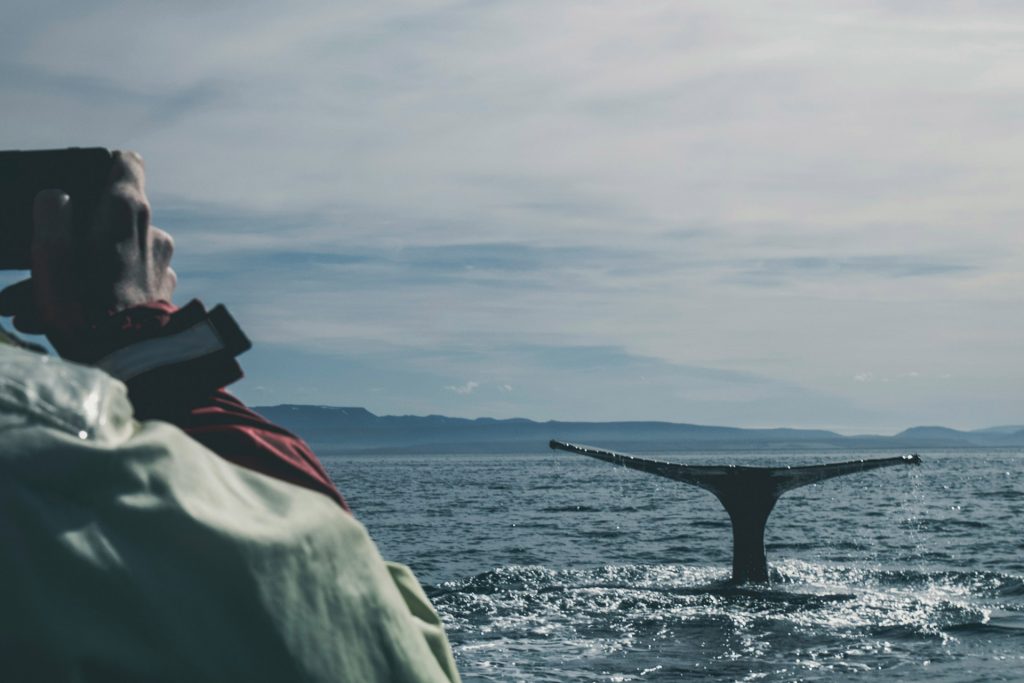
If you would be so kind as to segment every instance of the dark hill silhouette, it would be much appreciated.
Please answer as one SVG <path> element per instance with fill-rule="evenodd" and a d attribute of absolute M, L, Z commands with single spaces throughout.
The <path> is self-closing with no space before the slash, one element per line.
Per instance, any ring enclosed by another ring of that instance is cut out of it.
<path fill-rule="evenodd" d="M 1020 432 L 1024 432 L 1024 425 L 1006 425 L 1002 426 L 998 426 L 975 430 L 970 433 L 1000 434 L 1007 435 Z"/>
<path fill-rule="evenodd" d="M 914 427 L 894 436 L 845 436 L 827 430 L 777 429 L 749 429 L 651 421 L 598 422 L 538 422 L 526 419 L 456 418 L 436 415 L 422 416 L 377 416 L 364 408 L 302 405 L 280 405 L 254 408 L 257 412 L 306 439 L 322 454 L 339 453 L 456 453 L 460 452 L 499 453 L 542 451 L 551 438 L 576 442 L 600 444 L 604 448 L 639 451 L 736 450 L 775 450 L 893 449 L 1024 446 L 1024 430 L 1014 431 L 1002 428 L 964 432 L 941 427 Z"/>

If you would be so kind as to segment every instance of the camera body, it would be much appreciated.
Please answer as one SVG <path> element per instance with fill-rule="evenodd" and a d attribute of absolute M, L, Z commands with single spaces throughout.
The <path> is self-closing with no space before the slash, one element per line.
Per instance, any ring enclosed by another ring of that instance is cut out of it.
<path fill-rule="evenodd" d="M 0 151 L 0 270 L 27 269 L 31 267 L 31 249 L 33 230 L 33 207 L 36 194 L 44 189 L 60 189 L 71 197 L 75 234 L 81 234 L 92 217 L 97 201 L 108 184 L 113 154 L 105 148 L 68 148 L 54 150 Z"/>

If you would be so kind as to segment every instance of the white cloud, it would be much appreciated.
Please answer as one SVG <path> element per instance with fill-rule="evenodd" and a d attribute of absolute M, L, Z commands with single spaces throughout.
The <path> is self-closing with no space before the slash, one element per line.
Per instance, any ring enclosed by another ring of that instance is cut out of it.
<path fill-rule="evenodd" d="M 468 381 L 463 384 L 455 386 L 451 385 L 445 387 L 445 389 L 460 395 L 468 395 L 473 393 L 480 385 L 477 381 Z"/>

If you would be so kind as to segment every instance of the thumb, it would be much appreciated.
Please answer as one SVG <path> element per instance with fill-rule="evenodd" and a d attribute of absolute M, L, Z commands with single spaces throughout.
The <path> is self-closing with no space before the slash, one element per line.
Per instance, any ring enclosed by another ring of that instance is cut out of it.
<path fill-rule="evenodd" d="M 53 189 L 39 191 L 35 198 L 33 210 L 34 229 L 33 234 L 33 251 L 43 249 L 52 244 L 65 244 L 70 247 L 72 236 L 72 225 L 71 198 L 61 190 Z"/>
<path fill-rule="evenodd" d="M 74 263 L 72 206 L 70 196 L 59 190 L 44 190 L 36 195 L 33 214 L 34 224 L 33 241 L 31 250 L 33 290 L 37 310 L 41 322 L 48 333 L 71 329 L 81 322 L 81 309 L 77 302 L 75 282 L 76 264 Z"/>

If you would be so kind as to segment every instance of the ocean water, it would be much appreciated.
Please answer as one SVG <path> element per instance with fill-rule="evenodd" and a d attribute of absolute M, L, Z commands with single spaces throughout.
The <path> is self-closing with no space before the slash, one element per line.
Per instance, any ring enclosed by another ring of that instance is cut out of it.
<path fill-rule="evenodd" d="M 784 494 L 767 524 L 767 553 L 776 580 L 768 587 L 728 587 L 732 537 L 727 515 L 712 495 L 700 489 L 572 454 L 538 449 L 538 453 L 510 455 L 322 456 L 326 467 L 386 556 L 412 566 L 444 619 L 464 681 L 508 681 L 1024 681 L 1024 451 L 922 451 L 923 466 L 888 468 L 830 480 Z M 690 464 L 797 465 L 902 454 L 859 451 L 824 455 L 725 453 L 650 456 Z"/>

